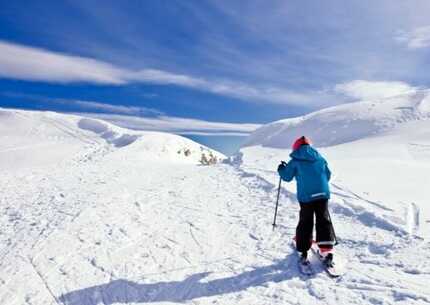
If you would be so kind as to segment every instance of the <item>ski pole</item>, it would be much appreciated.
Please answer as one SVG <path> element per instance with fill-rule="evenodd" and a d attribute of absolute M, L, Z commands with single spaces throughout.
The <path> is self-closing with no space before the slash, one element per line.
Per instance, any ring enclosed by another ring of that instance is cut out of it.
<path fill-rule="evenodd" d="M 338 240 L 334 229 L 333 222 L 332 222 L 330 213 L 328 209 L 327 207 L 327 209 L 328 217 L 330 221 L 333 234 L 335 241 L 335 245 L 338 245 Z"/>
<path fill-rule="evenodd" d="M 281 184 L 282 180 L 280 176 L 279 180 L 279 184 L 278 186 L 277 197 L 275 211 L 274 220 L 272 226 L 273 226 L 273 230 L 275 229 L 276 225 L 276 220 L 278 208 L 279 199 L 280 195 Z"/>

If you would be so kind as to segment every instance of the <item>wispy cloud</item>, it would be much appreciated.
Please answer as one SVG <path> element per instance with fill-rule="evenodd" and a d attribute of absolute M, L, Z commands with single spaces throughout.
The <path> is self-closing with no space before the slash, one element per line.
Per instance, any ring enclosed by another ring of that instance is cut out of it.
<path fill-rule="evenodd" d="M 257 124 L 237 123 L 215 122 L 195 119 L 167 116 L 161 116 L 154 118 L 139 117 L 122 115 L 111 114 L 78 113 L 80 115 L 102 119 L 121 127 L 138 130 L 159 131 L 181 134 L 208 135 L 236 135 L 243 136 L 248 135 L 262 125 Z"/>
<path fill-rule="evenodd" d="M 427 29 L 421 25 L 428 24 L 429 1 L 403 1 L 400 5 L 389 0 L 373 1 L 371 6 L 367 1 L 342 2 L 338 1 L 311 3 L 295 0 L 291 1 L 273 0 L 269 6 L 263 1 L 248 1 L 246 5 L 239 1 L 227 1 L 207 0 L 197 4 L 186 1 L 175 1 L 166 7 L 158 1 L 142 4 L 138 2 L 110 2 L 102 7 L 90 1 L 68 1 L 63 9 L 83 17 L 78 21 L 55 22 L 58 11 L 42 9 L 38 6 L 29 4 L 31 9 L 36 12 L 37 18 L 20 17 L 31 25 L 32 32 L 38 34 L 35 43 L 42 43 L 53 50 L 68 50 L 69 54 L 57 53 L 31 48 L 26 51 L 39 51 L 57 54 L 38 66 L 31 58 L 36 56 L 21 56 L 18 63 L 13 63 L 14 70 L 0 68 L 5 77 L 60 82 L 82 81 L 94 83 L 119 85 L 137 82 L 175 85 L 248 101 L 258 101 L 316 107 L 322 107 L 319 91 L 350 79 L 375 79 L 379 80 L 406 79 L 411 82 L 422 83 L 427 82 L 428 53 L 416 52 L 411 56 L 405 56 L 405 50 L 392 38 L 397 29 L 406 30 L 396 36 L 412 48 L 426 45 Z M 56 61 L 59 65 L 70 62 L 70 57 L 79 64 L 66 69 L 51 67 L 50 61 Z M 157 27 L 159 20 L 164 20 L 163 27 Z M 125 24 L 120 27 L 112 27 L 112 24 Z M 55 71 L 66 76 L 52 75 Z M 83 53 L 86 57 L 72 56 Z M 316 10 L 319 14 L 308 14 Z M 36 54 L 25 54 L 41 56 L 40 52 Z M 25 13 L 16 11 L 17 15 Z"/>
<path fill-rule="evenodd" d="M 273 82 L 278 82 L 311 88 L 316 82 L 322 87 L 328 87 L 347 79 L 414 79 L 427 76 L 417 67 L 428 62 L 424 55 L 404 56 L 404 48 L 399 48 L 392 38 L 393 32 L 400 28 L 408 29 L 428 20 L 428 12 L 430 8 L 430 1 L 403 1 L 400 5 L 389 0 L 377 1 L 331 1 L 315 2 L 273 0 L 269 6 L 263 1 L 248 1 L 246 5 L 239 1 L 220 1 L 214 0 L 210 2 L 226 14 L 225 20 L 233 20 L 234 25 L 239 24 L 231 31 L 237 35 L 229 35 L 230 40 L 220 39 L 211 39 L 225 48 L 214 48 L 211 44 L 205 48 L 205 52 L 212 54 L 215 49 L 219 54 L 213 56 L 222 62 L 229 60 L 233 69 L 246 71 L 247 75 L 263 76 Z M 417 35 L 423 38 L 425 29 L 421 29 Z M 309 14 L 313 11 L 318 11 L 318 14 Z M 256 47 L 249 49 L 249 43 Z"/>
<path fill-rule="evenodd" d="M 13 92 L 0 92 L 0 96 L 23 99 L 28 100 L 34 102 L 40 102 L 42 101 L 47 102 L 51 105 L 55 104 L 65 106 L 69 109 L 72 109 L 84 112 L 94 112 L 118 114 L 141 116 L 145 115 L 158 116 L 165 114 L 158 110 L 153 108 L 137 106 L 121 105 L 104 102 L 72 99 L 68 99 L 32 94 Z"/>
<path fill-rule="evenodd" d="M 41 49 L 0 41 L 0 77 L 25 80 L 51 82 L 59 83 L 80 82 L 88 82 L 100 84 L 124 84 L 123 75 L 125 71 L 107 63 L 87 58 L 56 53 Z"/>
<path fill-rule="evenodd" d="M 78 115 L 102 119 L 121 127 L 138 130 L 158 131 L 175 133 L 186 135 L 213 135 L 244 136 L 248 135 L 262 125 L 251 123 L 239 123 L 217 122 L 196 119 L 171 116 L 166 115 L 157 109 L 144 107 L 113 104 L 110 104 L 98 101 L 89 101 L 49 97 L 38 95 L 9 92 L 0 93 L 0 94 L 7 97 L 22 98 L 33 101 L 39 100 L 43 100 L 52 104 L 67 106 L 67 110 L 57 110 L 60 112 L 72 113 Z"/>
<path fill-rule="evenodd" d="M 56 100 L 56 101 L 73 105 L 79 108 L 83 111 L 94 111 L 106 113 L 111 113 L 129 115 L 149 115 L 147 114 L 156 115 L 161 115 L 162 113 L 155 109 L 151 108 L 134 106 L 116 105 L 110 104 L 91 101 L 75 100 Z"/>
<path fill-rule="evenodd" d="M 14 44 L 8 42 L 0 41 L 0 77 L 25 80 L 58 83 L 68 83 L 81 82 L 99 84 L 121 85 L 138 82 L 165 85 L 174 85 L 250 101 L 262 101 L 272 103 L 305 104 L 310 103 L 316 98 L 312 93 L 304 93 L 272 86 L 268 87 L 258 87 L 234 81 L 224 80 L 210 80 L 193 76 L 154 69 L 146 69 L 135 71 L 116 66 L 112 64 L 94 59 L 53 52 L 47 50 Z"/>
<path fill-rule="evenodd" d="M 358 80 L 354 80 L 354 81 L 338 84 L 334 88 L 334 92 L 357 100 L 364 100 L 386 98 L 415 91 L 418 88 L 413 87 L 408 84 L 404 82 L 396 81 L 374 81 Z"/>
<path fill-rule="evenodd" d="M 410 31 L 401 31 L 395 36 L 395 40 L 406 45 L 409 49 L 417 49 L 430 47 L 430 24 L 429 26 L 425 26 L 416 28 Z"/>

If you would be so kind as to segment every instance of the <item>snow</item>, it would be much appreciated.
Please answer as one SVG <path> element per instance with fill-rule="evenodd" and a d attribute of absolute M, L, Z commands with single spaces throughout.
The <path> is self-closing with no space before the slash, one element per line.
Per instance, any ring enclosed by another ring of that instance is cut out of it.
<path fill-rule="evenodd" d="M 430 153 L 429 121 L 420 115 L 370 137 L 366 135 L 352 142 L 326 146 L 322 151 L 328 160 L 335 176 L 332 186 L 333 193 L 330 208 L 340 243 L 335 255 L 345 264 L 346 274 L 338 279 L 329 279 L 321 269 L 314 277 L 306 278 L 299 273 L 291 243 L 297 221 L 298 209 L 293 184 L 284 184 L 281 194 L 277 229 L 272 231 L 272 224 L 278 177 L 275 170 L 280 160 L 286 160 L 289 150 L 257 145 L 246 147 L 231 160 L 204 167 L 201 160 L 223 159 L 222 155 L 187 139 L 170 134 L 127 130 L 99 120 L 61 114 L 0 109 L 0 182 L 2 186 L 0 201 L 0 305 L 44 304 L 94 305 L 99 304 L 172 304 L 176 303 L 201 304 L 430 304 L 430 291 L 427 284 L 430 279 L 428 219 L 426 199 L 428 164 Z"/>
<path fill-rule="evenodd" d="M 354 205 L 356 210 L 371 214 L 388 223 L 402 224 L 404 230 L 426 238 L 430 238 L 430 228 L 426 224 L 430 222 L 430 208 L 427 201 L 430 187 L 428 176 L 430 169 L 430 115 L 429 111 L 430 93 L 426 91 L 373 102 L 361 102 L 329 108 L 299 118 L 283 120 L 264 126 L 250 137 L 250 141 L 258 145 L 245 147 L 240 152 L 247 157 L 244 162 L 262 170 L 270 170 L 276 167 L 280 160 L 288 160 L 289 151 L 278 147 L 290 147 L 295 138 L 302 135 L 307 135 L 327 158 L 334 173 L 334 178 L 331 184 L 335 194 L 345 197 L 341 200 L 355 199 L 348 206 Z M 344 129 L 346 119 L 353 116 L 360 118 L 353 126 L 349 125 Z M 262 136 L 267 131 L 272 130 L 274 136 Z M 372 103 L 373 109 L 370 113 L 367 108 Z M 324 135 L 335 135 L 324 140 Z M 289 186 L 293 192 L 295 187 Z M 342 126 L 337 129 L 333 126 Z"/>
<path fill-rule="evenodd" d="M 25 168 L 44 167 L 61 162 L 67 162 L 71 157 L 90 158 L 112 151 L 120 152 L 119 148 L 132 151 L 133 158 L 138 155 L 147 160 L 155 158 L 159 159 L 168 157 L 172 160 L 191 163 L 209 163 L 223 160 L 225 156 L 204 146 L 182 137 L 167 133 L 136 131 L 124 129 L 113 125 L 107 122 L 95 119 L 49 112 L 36 112 L 0 109 L 0 170 L 14 171 Z"/>
<path fill-rule="evenodd" d="M 119 134 L 116 132 L 111 130 L 108 125 L 100 121 L 92 119 L 85 118 L 78 120 L 78 127 L 84 130 L 88 130 L 100 135 L 101 138 L 105 139 L 107 143 L 114 145 L 116 147 L 123 147 L 131 144 L 136 141 L 140 137 L 137 135 L 123 134 Z"/>
<path fill-rule="evenodd" d="M 285 148 L 289 148 L 294 139 L 305 134 L 313 140 L 314 145 L 321 147 L 331 146 L 370 137 L 382 133 L 392 130 L 406 122 L 421 120 L 430 118 L 430 91 L 426 90 L 420 90 L 385 99 L 358 102 L 324 109 L 301 117 L 277 121 L 263 126 L 256 130 L 249 138 L 244 146 L 250 146 L 261 145 L 266 147 Z"/>

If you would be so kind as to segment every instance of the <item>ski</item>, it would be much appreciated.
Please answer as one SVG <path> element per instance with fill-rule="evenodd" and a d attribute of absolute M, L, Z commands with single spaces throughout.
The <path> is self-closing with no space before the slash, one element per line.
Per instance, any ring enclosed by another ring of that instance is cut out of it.
<path fill-rule="evenodd" d="M 324 257 L 320 255 L 318 247 L 316 243 L 312 243 L 311 250 L 321 263 L 323 267 L 323 268 L 328 275 L 333 278 L 337 278 L 341 276 L 342 274 L 336 264 L 333 260 L 334 259 L 327 259 Z"/>
<path fill-rule="evenodd" d="M 302 260 L 301 253 L 296 250 L 296 244 L 294 238 L 291 245 L 297 256 L 297 259 L 298 269 L 301 274 L 309 277 L 315 274 L 315 271 L 313 267 L 312 268 L 312 264 L 309 259 Z"/>
<path fill-rule="evenodd" d="M 304 259 L 304 260 L 300 257 L 300 253 L 298 252 L 297 251 L 298 257 L 298 266 L 300 273 L 301 273 L 306 276 L 311 276 L 315 274 L 315 272 L 309 259 Z"/>
<path fill-rule="evenodd" d="M 311 248 L 312 255 L 316 257 L 321 264 L 321 268 L 325 271 L 329 277 L 334 278 L 338 278 L 343 274 L 341 268 L 339 268 L 333 260 L 326 261 L 324 257 L 320 255 L 319 250 L 317 243 L 313 240 Z M 315 259 L 310 259 L 308 254 L 308 258 L 304 261 L 301 257 L 301 253 L 296 250 L 296 246 L 295 239 L 293 239 L 292 244 L 293 249 L 297 255 L 297 259 L 298 267 L 300 273 L 306 276 L 311 276 L 316 274 L 316 270 L 321 269 L 319 268 L 315 269 L 317 266 L 313 266 Z"/>

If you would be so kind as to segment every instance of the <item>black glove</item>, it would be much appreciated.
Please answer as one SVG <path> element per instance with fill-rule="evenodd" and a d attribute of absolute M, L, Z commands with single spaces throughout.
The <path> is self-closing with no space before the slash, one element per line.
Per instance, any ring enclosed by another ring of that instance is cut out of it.
<path fill-rule="evenodd" d="M 286 167 L 287 164 L 283 161 L 281 161 L 281 163 L 279 165 L 277 170 L 278 172 L 282 170 Z"/>

